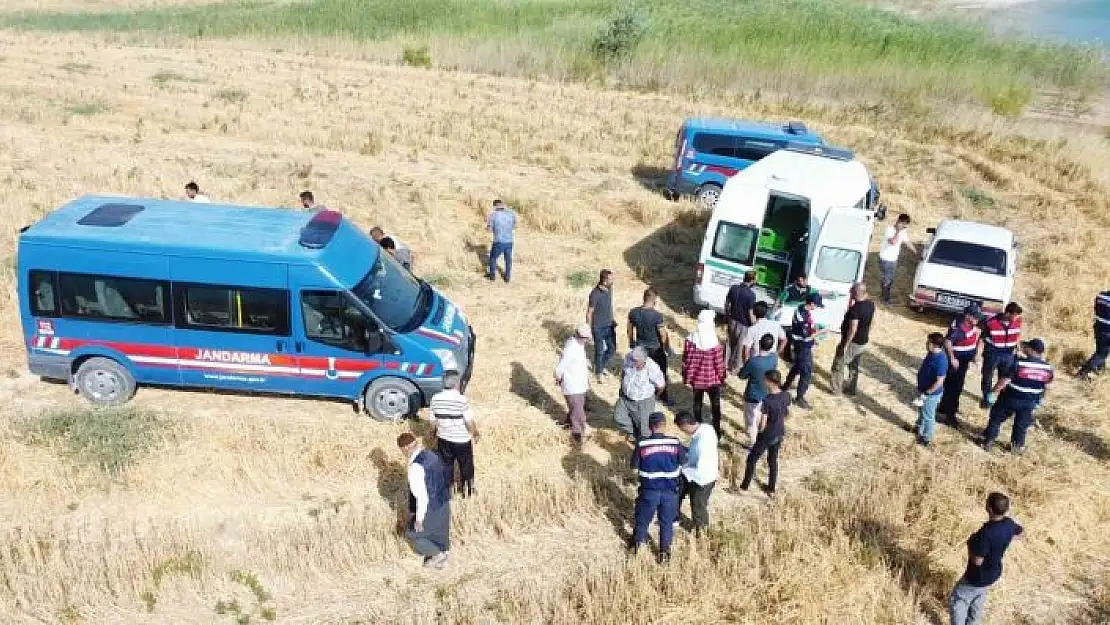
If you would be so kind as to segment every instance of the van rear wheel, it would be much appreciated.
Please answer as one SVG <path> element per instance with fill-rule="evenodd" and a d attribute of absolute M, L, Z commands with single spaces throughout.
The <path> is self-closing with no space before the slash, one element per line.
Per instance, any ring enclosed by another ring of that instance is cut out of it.
<path fill-rule="evenodd" d="M 376 420 L 388 422 L 396 422 L 415 415 L 420 405 L 419 392 L 413 384 L 403 379 L 386 377 L 374 380 L 367 388 L 364 394 L 364 404 L 366 412 Z"/>
<path fill-rule="evenodd" d="M 714 183 L 708 183 L 701 186 L 697 191 L 695 195 L 695 202 L 698 208 L 708 211 L 712 211 L 720 196 L 722 188 Z"/>
<path fill-rule="evenodd" d="M 94 405 L 103 406 L 116 406 L 127 402 L 135 393 L 136 383 L 129 371 L 117 362 L 109 358 L 95 357 L 83 362 L 78 368 L 74 378 L 76 389 L 81 396 Z"/>

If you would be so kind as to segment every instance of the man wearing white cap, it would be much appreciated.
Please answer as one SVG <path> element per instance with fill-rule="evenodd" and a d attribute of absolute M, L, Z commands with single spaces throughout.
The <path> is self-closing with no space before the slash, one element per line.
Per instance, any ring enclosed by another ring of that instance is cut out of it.
<path fill-rule="evenodd" d="M 650 359 L 646 349 L 642 347 L 635 347 L 623 360 L 621 387 L 614 415 L 617 426 L 635 442 L 650 435 L 648 418 L 655 410 L 655 399 L 665 388 L 665 380 L 662 371 L 656 363 Z"/>
<path fill-rule="evenodd" d="M 585 428 L 585 397 L 589 387 L 589 363 L 584 347 L 591 342 L 592 331 L 588 324 L 582 324 L 565 343 L 560 359 L 555 369 L 554 376 L 565 396 L 568 408 L 568 417 L 574 443 L 581 443 Z"/>

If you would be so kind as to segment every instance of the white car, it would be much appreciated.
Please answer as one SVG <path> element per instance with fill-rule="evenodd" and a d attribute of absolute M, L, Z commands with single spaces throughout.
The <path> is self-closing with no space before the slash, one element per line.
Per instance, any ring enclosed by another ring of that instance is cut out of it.
<path fill-rule="evenodd" d="M 974 222 L 957 220 L 944 220 L 936 227 L 927 230 L 932 236 L 926 246 L 916 272 L 910 299 L 910 307 L 919 311 L 929 308 L 950 312 L 959 312 L 971 304 L 979 304 L 984 314 L 995 314 L 1001 311 L 1011 299 L 1017 262 L 1017 244 L 1012 232 L 1004 228 Z"/>

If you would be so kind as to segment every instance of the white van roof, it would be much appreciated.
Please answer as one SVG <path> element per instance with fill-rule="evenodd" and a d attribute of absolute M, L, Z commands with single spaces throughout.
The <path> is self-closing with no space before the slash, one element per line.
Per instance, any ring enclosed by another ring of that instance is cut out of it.
<path fill-rule="evenodd" d="M 871 190 L 871 178 L 865 166 L 857 160 L 848 160 L 787 150 L 779 150 L 759 160 L 730 178 L 725 187 L 737 180 L 742 184 L 755 184 L 766 187 L 774 191 L 808 198 L 812 205 L 826 207 L 853 207 Z"/>

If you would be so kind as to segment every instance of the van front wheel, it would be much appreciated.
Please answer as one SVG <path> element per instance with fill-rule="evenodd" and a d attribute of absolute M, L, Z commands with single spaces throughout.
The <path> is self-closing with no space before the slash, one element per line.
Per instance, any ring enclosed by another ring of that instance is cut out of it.
<path fill-rule="evenodd" d="M 366 412 L 377 421 L 396 422 L 414 415 L 420 405 L 419 393 L 415 386 L 406 380 L 386 377 L 374 380 L 367 388 L 364 394 L 364 404 Z"/>
<path fill-rule="evenodd" d="M 720 196 L 722 188 L 716 184 L 712 183 L 708 183 L 701 186 L 697 191 L 695 195 L 695 200 L 697 207 L 703 210 L 712 211 Z"/>
<path fill-rule="evenodd" d="M 121 365 L 110 358 L 94 357 L 83 362 L 78 368 L 74 377 L 75 386 L 79 394 L 92 404 L 100 406 L 114 406 L 126 403 L 134 394 L 137 385 L 132 375 Z"/>

